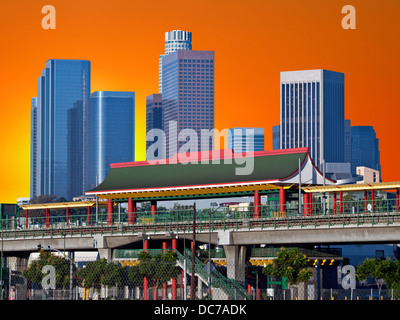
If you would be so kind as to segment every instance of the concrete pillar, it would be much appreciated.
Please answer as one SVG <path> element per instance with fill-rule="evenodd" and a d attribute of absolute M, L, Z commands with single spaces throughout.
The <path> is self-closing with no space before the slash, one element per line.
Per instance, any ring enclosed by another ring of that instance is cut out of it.
<path fill-rule="evenodd" d="M 258 190 L 255 190 L 254 193 L 254 218 L 260 218 L 261 216 L 261 199 L 260 194 Z"/>
<path fill-rule="evenodd" d="M 109 262 L 113 261 L 112 260 L 112 249 L 108 248 L 98 248 L 98 252 L 99 252 L 100 259 L 104 258 Z"/>
<path fill-rule="evenodd" d="M 203 283 L 199 278 L 198 285 L 198 291 L 197 295 L 198 299 L 202 299 L 203 297 Z"/>
<path fill-rule="evenodd" d="M 226 258 L 227 268 L 227 277 L 235 280 L 243 284 L 244 284 L 245 280 L 245 268 L 246 246 L 229 245 L 225 245 L 224 248 Z"/>
<path fill-rule="evenodd" d="M 9 280 L 10 288 L 11 289 L 9 293 L 9 298 L 15 300 L 27 300 L 27 291 L 28 284 L 26 279 L 21 276 L 22 271 L 28 267 L 28 256 L 21 257 L 19 256 L 9 256 L 8 259 L 8 264 L 10 273 L 9 275 L 10 279 L 5 279 L 5 275 L 3 272 L 3 281 Z M 13 275 L 13 281 L 11 281 L 11 272 Z M 3 298 L 5 293 L 3 292 Z"/>

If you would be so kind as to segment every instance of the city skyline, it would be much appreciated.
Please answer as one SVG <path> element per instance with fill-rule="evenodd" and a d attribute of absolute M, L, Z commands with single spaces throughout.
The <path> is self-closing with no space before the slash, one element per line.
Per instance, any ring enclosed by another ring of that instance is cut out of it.
<path fill-rule="evenodd" d="M 102 17 L 109 13 L 106 6 L 94 6 L 73 1 L 56 3 L 58 24 L 56 30 L 43 30 L 40 25 L 41 7 L 28 1 L 23 1 L 24 10 L 20 11 L 15 4 L 3 4 L 1 26 L 6 32 L 2 35 L 12 50 L 2 53 L 2 68 L 4 78 L 8 79 L 2 89 L 2 116 L 7 120 L 2 129 L 1 147 L 14 156 L 3 160 L 1 178 L 7 187 L 3 188 L 0 201 L 14 203 L 16 198 L 29 195 L 30 113 L 30 99 L 35 96 L 35 80 L 37 72 L 48 58 L 69 58 L 86 59 L 92 61 L 92 91 L 110 90 L 135 91 L 138 104 L 136 120 L 142 127 L 137 126 L 136 143 L 136 160 L 143 160 L 145 153 L 145 97 L 153 92 L 157 92 L 158 80 L 157 64 L 164 32 L 176 29 L 187 30 L 195 34 L 193 45 L 197 50 L 214 49 L 218 63 L 215 70 L 216 87 L 215 102 L 215 127 L 219 129 L 235 127 L 264 127 L 266 134 L 266 149 L 272 149 L 271 129 L 279 120 L 279 71 L 324 68 L 346 73 L 346 119 L 351 119 L 353 125 L 373 125 L 380 142 L 382 177 L 387 181 L 400 180 L 395 161 L 391 159 L 396 149 L 393 145 L 398 137 L 395 120 L 399 117 L 398 104 L 395 93 L 399 82 L 394 76 L 399 68 L 399 45 L 390 40 L 394 34 L 389 30 L 397 30 L 399 25 L 393 14 L 399 10 L 399 4 L 382 4 L 379 8 L 361 1 L 354 3 L 357 13 L 357 30 L 344 30 L 341 26 L 341 6 L 336 4 L 320 4 L 316 1 L 300 4 L 289 2 L 290 6 L 257 2 L 246 4 L 232 3 L 229 8 L 218 3 L 208 12 L 201 8 L 197 13 L 189 14 L 191 7 L 175 13 L 164 4 L 160 4 L 160 12 L 156 12 L 149 28 L 136 32 L 140 26 L 148 26 L 144 13 L 141 19 L 140 14 L 150 9 L 150 4 L 132 5 L 125 1 L 116 1 L 126 9 L 119 11 L 119 16 L 109 15 L 110 23 L 120 21 L 125 23 L 120 37 L 116 34 L 119 24 L 104 26 Z M 134 50 L 122 35 L 128 33 L 134 37 L 132 43 L 143 44 L 142 50 Z M 111 42 L 101 42 L 99 36 L 111 35 Z M 139 14 L 134 22 L 130 22 L 128 15 L 133 12 Z M 161 18 L 166 12 L 171 13 L 167 21 Z M 4 13 L 11 11 L 15 13 L 12 19 Z M 85 30 L 90 33 L 91 37 L 85 37 Z M 28 52 L 23 48 L 36 47 Z M 110 45 L 114 46 L 114 50 L 109 50 Z M 390 80 L 384 83 L 383 78 Z"/>

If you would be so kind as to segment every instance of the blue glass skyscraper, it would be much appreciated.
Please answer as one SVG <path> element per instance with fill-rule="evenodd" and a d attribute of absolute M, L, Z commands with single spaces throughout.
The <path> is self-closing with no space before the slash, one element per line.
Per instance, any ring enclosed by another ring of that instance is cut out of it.
<path fill-rule="evenodd" d="M 280 148 L 284 149 L 288 148 L 309 147 L 312 159 L 316 165 L 321 171 L 323 162 L 339 163 L 345 161 L 345 138 L 344 99 L 344 74 L 337 72 L 325 70 L 307 70 L 303 71 L 297 71 L 281 72 L 281 84 L 280 91 L 281 95 L 280 124 Z"/>
<path fill-rule="evenodd" d="M 110 168 L 111 163 L 134 161 L 135 131 L 135 92 L 98 91 L 91 94 L 88 104 L 88 116 L 87 139 L 85 185 L 85 190 L 88 190 L 96 186 L 96 178 L 99 184 L 104 180 Z"/>
<path fill-rule="evenodd" d="M 83 131 L 84 129 L 87 100 L 90 93 L 90 61 L 82 60 L 69 60 L 51 59 L 46 62 L 46 68 L 42 71 L 42 75 L 38 79 L 37 106 L 36 117 L 37 115 L 36 138 L 36 164 L 32 169 L 32 175 L 36 176 L 36 187 L 32 186 L 36 195 L 50 194 L 62 197 L 68 197 L 68 157 L 68 110 L 74 107 L 74 103 L 81 103 L 83 111 L 82 122 Z"/>
<path fill-rule="evenodd" d="M 74 197 L 83 195 L 83 176 L 84 172 L 83 167 L 85 160 L 83 156 L 84 149 L 83 120 L 83 101 L 78 101 L 73 104 L 73 108 L 68 109 L 67 120 L 68 129 L 67 134 L 67 181 L 67 199 L 72 200 Z"/>
<path fill-rule="evenodd" d="M 375 131 L 372 126 L 351 126 L 351 169 L 353 174 L 356 174 L 356 167 L 360 166 L 364 166 L 381 172 L 380 158 L 379 143 L 379 139 L 377 139 Z"/>
<path fill-rule="evenodd" d="M 36 196 L 37 188 L 37 169 L 36 171 L 37 165 L 37 98 L 35 97 L 31 99 L 31 146 L 30 155 L 31 159 L 30 166 L 30 197 L 32 198 Z"/>
<path fill-rule="evenodd" d="M 228 132 L 228 149 L 232 149 L 235 152 L 245 152 L 264 151 L 264 128 L 231 128 Z"/>

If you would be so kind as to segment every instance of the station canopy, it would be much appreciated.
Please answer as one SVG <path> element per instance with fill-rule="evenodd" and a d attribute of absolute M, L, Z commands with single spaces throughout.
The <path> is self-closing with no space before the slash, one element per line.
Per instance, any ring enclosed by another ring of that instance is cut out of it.
<path fill-rule="evenodd" d="M 96 201 L 75 201 L 73 202 L 54 202 L 48 203 L 28 204 L 20 205 L 20 207 L 26 210 L 51 209 L 54 210 L 58 209 L 75 208 L 73 209 L 92 207 L 96 205 Z M 98 202 L 97 205 L 101 206 L 105 206 L 108 204 L 105 202 Z"/>
<path fill-rule="evenodd" d="M 173 159 L 120 163 L 112 164 L 109 172 L 104 181 L 94 189 L 86 191 L 85 195 L 95 195 L 104 199 L 120 199 L 133 198 L 137 200 L 147 200 L 156 199 L 160 200 L 211 197 L 230 197 L 253 194 L 255 190 L 259 190 L 261 194 L 271 190 L 277 190 L 282 186 L 287 189 L 294 185 L 298 188 L 299 181 L 303 185 L 323 185 L 324 178 L 320 171 L 315 167 L 309 154 L 309 148 L 298 148 L 294 149 L 284 149 L 269 151 L 260 151 L 252 153 L 233 153 L 231 149 L 209 151 L 192 154 L 177 154 Z M 330 185 L 336 182 L 325 178 L 325 185 Z"/>
<path fill-rule="evenodd" d="M 357 192 L 373 190 L 396 190 L 400 189 L 400 182 L 381 182 L 379 183 L 368 183 L 348 184 L 340 185 L 318 186 L 307 186 L 302 188 L 302 190 L 308 193 L 334 192 Z"/>

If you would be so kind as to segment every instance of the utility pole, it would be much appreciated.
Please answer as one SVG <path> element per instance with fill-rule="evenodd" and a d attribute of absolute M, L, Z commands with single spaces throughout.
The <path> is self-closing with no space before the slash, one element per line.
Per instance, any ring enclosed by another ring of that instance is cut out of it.
<path fill-rule="evenodd" d="M 191 288 L 191 300 L 195 300 L 195 260 L 196 240 L 196 203 L 194 203 L 193 208 L 193 240 L 192 259 L 192 267 Z"/>

